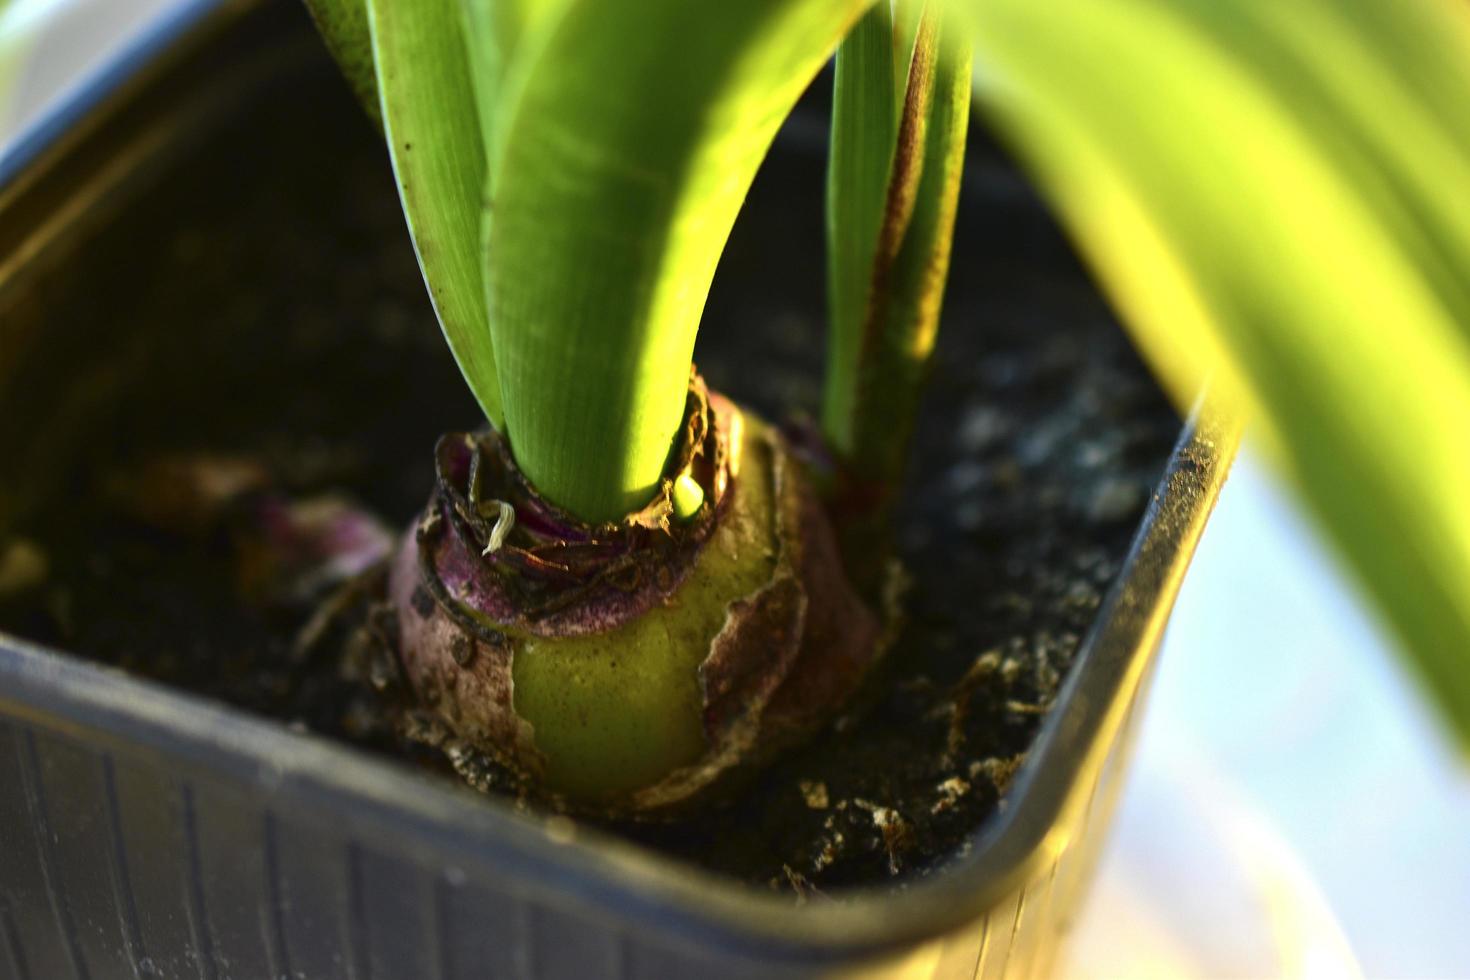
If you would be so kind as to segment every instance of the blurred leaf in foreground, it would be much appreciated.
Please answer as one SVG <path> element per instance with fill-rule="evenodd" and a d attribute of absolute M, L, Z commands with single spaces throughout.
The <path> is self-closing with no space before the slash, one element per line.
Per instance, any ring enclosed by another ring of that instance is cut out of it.
<path fill-rule="evenodd" d="M 988 0 L 969 4 L 974 26 L 977 100 L 1029 165 L 1156 368 L 1180 398 L 1190 398 L 1204 379 L 1238 405 L 1254 410 L 1284 472 L 1293 480 L 1399 634 L 1410 661 L 1470 748 L 1470 6 L 1450 0 Z"/>

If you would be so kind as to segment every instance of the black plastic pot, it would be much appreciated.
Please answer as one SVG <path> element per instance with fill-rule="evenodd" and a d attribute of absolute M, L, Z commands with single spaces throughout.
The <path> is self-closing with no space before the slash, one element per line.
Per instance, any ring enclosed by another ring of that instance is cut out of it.
<path fill-rule="evenodd" d="M 215 978 L 697 977 L 862 974 L 904 967 L 910 976 L 1043 976 L 1094 859 L 1113 805 L 1153 660 L 1174 596 L 1233 454 L 1234 435 L 1188 423 L 1131 550 L 1007 804 L 949 870 L 896 895 L 860 894 L 844 902 L 793 906 L 559 819 L 542 819 L 342 746 L 0 634 L 0 976 L 34 980 L 161 976 Z M 49 297 L 77 285 L 67 274 L 84 243 L 163 172 L 261 96 L 263 79 L 289 77 L 318 60 L 315 41 L 277 4 L 204 5 L 163 30 L 8 159 L 0 185 L 0 391 L 25 384 L 2 355 L 44 337 Z M 0 501 L 0 531 L 25 492 L 8 474 Z M 0 429 L 65 424 L 62 411 L 54 419 L 0 420 Z"/>

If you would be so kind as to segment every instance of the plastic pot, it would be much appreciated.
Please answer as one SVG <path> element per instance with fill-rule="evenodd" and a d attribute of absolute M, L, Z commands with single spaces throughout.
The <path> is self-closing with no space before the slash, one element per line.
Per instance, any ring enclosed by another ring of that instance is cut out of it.
<path fill-rule="evenodd" d="M 949 870 L 897 894 L 864 893 L 800 908 L 560 819 L 542 819 L 341 745 L 0 634 L 0 976 L 24 979 L 144 977 L 258 978 L 677 977 L 861 975 L 902 968 L 915 977 L 1043 975 L 1088 876 L 1114 804 L 1155 654 L 1173 599 L 1233 454 L 1234 433 L 1187 423 L 1125 564 L 1005 805 Z M 254 101 L 288 96 L 293 85 L 325 84 L 321 56 L 294 5 L 230 3 L 192 7 L 61 110 L 0 168 L 0 352 L 67 339 L 42 329 L 56 291 L 77 287 L 87 240 Z M 68 413 L 0 422 L 0 447 L 18 431 L 64 425 Z M 7 474 L 0 529 L 26 492 L 24 482 Z M 10 369 L 0 355 L 0 392 L 26 382 Z"/>

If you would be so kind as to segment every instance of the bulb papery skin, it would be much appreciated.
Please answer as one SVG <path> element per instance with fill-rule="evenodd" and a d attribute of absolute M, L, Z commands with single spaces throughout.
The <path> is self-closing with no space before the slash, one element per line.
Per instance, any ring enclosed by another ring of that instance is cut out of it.
<path fill-rule="evenodd" d="M 494 437 L 444 437 L 439 446 L 440 489 L 398 552 L 389 579 L 401 667 L 414 694 L 456 737 L 518 771 L 535 792 L 562 808 L 608 815 L 659 816 L 717 797 L 777 752 L 812 733 L 848 702 L 882 654 L 882 625 L 847 583 L 830 525 L 807 476 L 775 429 L 699 385 L 691 390 L 690 444 L 673 473 L 697 472 L 706 499 L 693 520 L 669 521 L 670 479 L 661 510 L 640 512 L 621 524 L 589 528 L 535 500 Z M 464 519 L 467 498 L 454 490 L 477 438 L 482 454 L 498 454 L 498 467 L 481 466 L 482 497 L 511 484 L 518 521 L 505 553 L 480 554 L 484 528 Z M 565 555 L 587 559 L 570 580 L 539 563 Z"/>

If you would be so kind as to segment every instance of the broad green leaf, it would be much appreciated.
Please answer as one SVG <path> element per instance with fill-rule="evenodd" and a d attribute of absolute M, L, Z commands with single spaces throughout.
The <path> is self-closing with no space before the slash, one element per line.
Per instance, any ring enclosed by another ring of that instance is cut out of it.
<path fill-rule="evenodd" d="M 501 391 L 487 318 L 484 272 L 480 242 L 487 168 L 469 62 L 457 0 L 367 0 L 375 62 L 381 90 L 382 117 L 403 206 L 420 265 L 443 332 L 465 378 L 491 424 L 502 427 Z"/>
<path fill-rule="evenodd" d="M 568 0 L 553 15 L 542 18 L 519 40 L 497 111 L 492 202 L 488 236 L 490 312 L 510 439 L 520 465 L 543 494 L 590 520 L 614 519 L 645 503 L 660 478 L 682 416 L 694 338 L 715 266 L 749 185 L 780 123 L 841 37 L 868 5 L 867 0 L 755 0 L 708 4 L 690 0 Z"/>
<path fill-rule="evenodd" d="M 1190 398 L 1204 377 L 1260 414 L 1280 461 L 1399 634 L 1413 665 L 1470 747 L 1470 193 L 1470 7 L 1449 0 L 1051 0 L 991 0 L 973 6 L 979 99 L 1024 156 L 1154 363 L 1182 398 Z"/>
<path fill-rule="evenodd" d="M 970 102 L 970 61 L 964 33 L 942 16 L 939 4 L 919 4 L 920 15 L 910 27 L 880 20 L 876 11 L 863 20 L 878 37 L 866 42 L 856 30 L 839 51 L 827 204 L 831 335 L 823 421 L 829 439 L 867 485 L 896 487 L 901 478 L 919 394 L 937 331 L 962 172 Z M 889 89 L 883 79 L 885 61 L 903 82 L 895 113 L 887 112 Z M 906 52 L 902 62 L 891 62 L 889 51 Z M 865 87 L 847 79 L 874 79 Z M 872 121 L 892 119 L 886 130 Z"/>
<path fill-rule="evenodd" d="M 305 0 L 307 8 L 341 71 L 366 111 L 375 122 L 381 125 L 381 114 L 372 46 L 368 23 L 367 0 Z"/>

